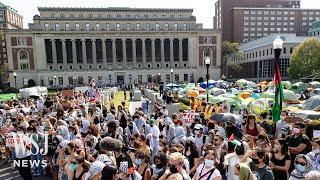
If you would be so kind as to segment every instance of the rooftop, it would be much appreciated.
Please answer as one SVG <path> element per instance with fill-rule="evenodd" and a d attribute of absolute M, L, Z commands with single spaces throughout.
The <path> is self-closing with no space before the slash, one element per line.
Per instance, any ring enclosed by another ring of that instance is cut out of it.
<path fill-rule="evenodd" d="M 170 12 L 187 12 L 192 13 L 193 11 L 193 9 L 175 8 L 139 8 L 121 7 L 98 7 L 94 8 L 80 7 L 38 7 L 38 10 L 41 11 L 116 11 L 120 12 L 122 11 L 126 12 L 130 11 L 137 12 L 141 11 L 148 12 L 156 12 L 154 11 L 163 12 L 163 11 Z"/>
<path fill-rule="evenodd" d="M 260 38 L 250 42 L 244 44 L 240 46 L 240 50 L 243 51 L 249 51 L 249 50 L 261 47 L 272 44 L 275 38 L 278 36 L 285 42 L 283 43 L 292 43 L 290 44 L 298 43 L 298 44 L 302 42 L 309 37 L 295 36 L 297 35 L 293 33 L 290 33 L 286 34 L 272 34 L 268 36 Z"/>

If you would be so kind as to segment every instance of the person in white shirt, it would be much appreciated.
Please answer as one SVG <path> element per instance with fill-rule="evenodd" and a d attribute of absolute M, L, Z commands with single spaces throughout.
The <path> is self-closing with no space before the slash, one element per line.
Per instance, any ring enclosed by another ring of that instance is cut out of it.
<path fill-rule="evenodd" d="M 203 135 L 203 126 L 200 124 L 196 124 L 194 128 L 195 142 L 197 149 L 199 153 L 199 157 L 200 156 L 204 155 L 202 153 L 202 148 L 206 141 L 206 139 L 207 137 Z"/>
<path fill-rule="evenodd" d="M 148 135 L 146 136 L 148 137 L 150 141 L 150 145 L 152 152 L 152 159 L 158 151 L 159 141 L 160 131 L 158 127 L 155 124 L 154 126 L 155 121 L 154 119 L 150 119 L 149 121 L 150 127 L 150 131 Z"/>
<path fill-rule="evenodd" d="M 168 109 L 167 111 L 165 104 L 162 109 L 159 111 L 162 113 L 162 117 L 167 117 L 168 115 Z"/>
<path fill-rule="evenodd" d="M 192 180 L 201 180 L 205 179 L 210 180 L 221 180 L 222 178 L 222 177 L 219 171 L 215 166 L 216 156 L 215 151 L 211 150 L 209 150 L 205 152 L 204 157 L 205 158 L 204 163 L 203 163 L 198 167 L 196 172 Z"/>

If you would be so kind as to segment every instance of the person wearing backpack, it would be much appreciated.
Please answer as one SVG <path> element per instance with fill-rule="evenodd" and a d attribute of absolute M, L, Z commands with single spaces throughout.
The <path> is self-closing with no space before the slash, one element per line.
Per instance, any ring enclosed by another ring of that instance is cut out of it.
<path fill-rule="evenodd" d="M 214 150 L 207 150 L 204 155 L 205 161 L 204 159 L 204 163 L 203 163 L 198 167 L 196 172 L 192 179 L 193 180 L 221 180 L 222 178 L 222 177 L 219 171 L 215 166 L 216 166 L 216 154 Z"/>

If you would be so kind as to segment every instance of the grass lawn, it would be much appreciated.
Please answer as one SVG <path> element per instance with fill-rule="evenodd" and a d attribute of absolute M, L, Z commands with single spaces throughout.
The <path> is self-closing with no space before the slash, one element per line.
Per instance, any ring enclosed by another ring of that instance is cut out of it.
<path fill-rule="evenodd" d="M 4 100 L 5 101 L 10 100 L 13 98 L 11 97 L 16 98 L 16 94 L 14 93 L 7 93 L 5 94 L 0 94 L 0 100 Z"/>
<path fill-rule="evenodd" d="M 129 109 L 129 104 L 130 104 L 129 102 L 130 98 L 129 93 L 131 92 L 127 91 L 127 97 L 125 101 L 124 98 L 124 91 L 118 91 L 118 92 L 113 99 L 110 99 L 112 100 L 108 102 L 107 101 L 106 106 L 109 111 L 110 106 L 110 102 L 111 103 L 113 102 L 116 108 L 117 108 L 118 105 L 121 105 L 121 102 L 123 101 L 127 102 L 126 103 L 125 107 L 128 109 Z"/>

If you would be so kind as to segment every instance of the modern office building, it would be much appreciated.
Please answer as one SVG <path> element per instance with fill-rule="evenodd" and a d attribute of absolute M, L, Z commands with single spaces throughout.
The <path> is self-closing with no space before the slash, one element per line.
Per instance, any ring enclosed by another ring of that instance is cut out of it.
<path fill-rule="evenodd" d="M 213 21 L 213 25 L 215 30 L 220 30 L 222 33 L 222 40 L 236 41 L 236 42 L 242 43 L 244 38 L 237 41 L 235 39 L 239 40 L 234 34 L 234 30 L 241 30 L 237 25 L 237 23 L 243 23 L 244 19 L 243 17 L 237 17 L 240 9 L 247 8 L 259 8 L 261 12 L 261 16 L 265 15 L 263 9 L 269 11 L 269 8 L 279 8 L 300 9 L 300 0 L 217 0 L 215 3 L 215 15 Z M 249 14 L 246 14 L 251 21 L 251 17 L 256 17 L 255 21 L 261 21 L 257 19 L 258 15 L 258 12 L 249 11 Z M 277 14 L 274 14 L 275 18 L 277 17 Z M 269 17 L 272 14 L 268 14 Z M 257 26 L 257 24 L 254 25 Z"/>
<path fill-rule="evenodd" d="M 8 78 L 8 71 L 7 73 L 8 65 L 7 56 L 6 43 L 4 35 L 3 30 L 8 29 L 22 29 L 23 27 L 23 16 L 19 15 L 17 11 L 9 6 L 5 5 L 4 4 L 0 2 L 0 68 L 2 68 L 3 73 L 0 80 L 2 82 L 6 82 Z"/>
<path fill-rule="evenodd" d="M 8 57 L 11 83 L 13 79 L 13 72 L 17 72 L 17 87 L 23 87 L 32 79 L 36 84 L 48 86 L 56 84 L 60 86 L 81 85 L 89 83 L 93 78 L 96 82 L 106 84 L 140 82 L 138 83 L 152 82 L 155 77 L 160 78 L 166 82 L 197 81 L 199 77 L 205 77 L 205 70 L 204 57 L 209 56 L 211 60 L 210 71 L 210 79 L 220 79 L 221 55 L 221 36 L 219 32 L 212 29 L 203 29 L 201 24 L 197 24 L 192 9 L 151 9 L 129 8 L 61 8 L 39 7 L 40 14 L 33 17 L 34 23 L 30 24 L 28 30 L 6 30 L 6 39 L 8 50 Z M 173 73 L 169 72 L 172 67 Z"/>
<path fill-rule="evenodd" d="M 255 80 L 273 80 L 274 58 L 273 41 L 278 35 L 284 42 L 280 57 L 280 62 L 279 66 L 281 75 L 283 79 L 288 79 L 288 74 L 287 69 L 289 68 L 291 55 L 293 52 L 294 48 L 304 41 L 308 37 L 296 36 L 296 34 L 271 34 L 270 36 L 264 37 L 247 43 L 240 46 L 240 53 L 234 54 L 229 56 L 228 61 L 228 78 L 235 79 L 243 78 Z"/>

